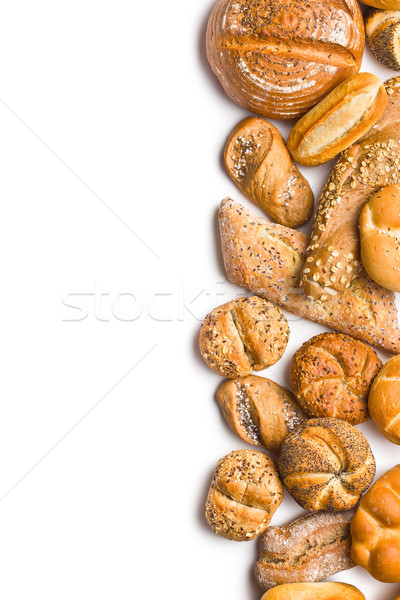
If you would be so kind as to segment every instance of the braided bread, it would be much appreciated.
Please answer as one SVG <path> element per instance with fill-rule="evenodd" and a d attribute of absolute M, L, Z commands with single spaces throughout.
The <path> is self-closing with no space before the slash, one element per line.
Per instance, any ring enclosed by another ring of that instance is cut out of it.
<path fill-rule="evenodd" d="M 253 117 L 249 117 L 240 122 L 232 132 L 225 147 L 225 164 L 229 174 L 244 194 L 262 208 L 272 220 L 287 226 L 296 228 L 305 223 L 312 215 L 314 204 L 314 197 L 309 185 L 292 160 L 280 133 L 274 126 L 264 119 Z"/>
<path fill-rule="evenodd" d="M 325 185 L 315 213 L 310 243 L 307 249 L 307 258 L 301 272 L 301 280 L 306 294 L 326 302 L 329 296 L 349 288 L 352 281 L 361 271 L 360 249 L 358 223 L 361 210 L 366 201 L 380 188 L 400 182 L 400 75 L 385 82 L 385 88 L 388 95 L 388 103 L 380 120 L 356 143 L 349 148 L 341 155 Z"/>
<path fill-rule="evenodd" d="M 400 582 L 400 465 L 397 465 L 378 479 L 363 498 L 351 523 L 352 549 L 352 556 L 355 563 L 366 569 L 372 576 L 380 581 L 388 583 Z"/>
<path fill-rule="evenodd" d="M 324 418 L 320 419 L 311 419 L 302 424 L 289 435 L 283 442 L 279 459 L 279 470 L 284 483 L 292 496 L 305 510 L 321 510 L 338 511 L 353 508 L 357 503 L 361 495 L 371 485 L 375 472 L 375 461 L 369 443 L 360 431 L 345 421 L 333 418 Z"/>

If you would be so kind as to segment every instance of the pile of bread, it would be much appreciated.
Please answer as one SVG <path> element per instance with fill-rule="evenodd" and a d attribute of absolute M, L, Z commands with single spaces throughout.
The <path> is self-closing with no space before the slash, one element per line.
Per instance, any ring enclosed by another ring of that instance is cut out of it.
<path fill-rule="evenodd" d="M 262 450 L 235 450 L 218 461 L 206 501 L 206 518 L 214 532 L 231 540 L 244 541 L 260 536 L 260 553 L 254 573 L 265 593 L 262 600 L 300 599 L 314 600 L 363 599 L 364 595 L 352 585 L 320 581 L 357 563 L 381 582 L 400 582 L 400 465 L 395 466 L 373 483 L 376 463 L 368 440 L 356 426 L 371 417 L 385 437 L 400 445 L 400 334 L 394 292 L 400 292 L 400 75 L 383 83 L 372 73 L 359 73 L 366 38 L 375 58 L 390 68 L 400 70 L 400 0 L 368 0 L 364 18 L 357 0 L 310 0 L 217 0 L 207 27 L 207 54 L 212 68 L 230 98 L 255 114 L 241 121 L 230 134 L 225 149 L 225 167 L 241 192 L 269 216 L 264 220 L 230 198 L 222 200 L 219 217 L 222 252 L 228 280 L 252 293 L 215 308 L 205 319 L 200 332 L 200 350 L 207 365 L 225 378 L 216 395 L 225 420 L 242 440 L 277 456 L 276 462 Z M 252 375 L 278 362 L 286 350 L 290 332 L 283 309 L 333 329 L 310 339 L 292 356 L 289 390 L 266 378 Z M 319 165 L 336 157 L 336 161 L 315 209 L 312 189 L 293 161 L 306 166 Z M 307 513 L 300 519 L 280 527 L 268 526 L 283 498 L 284 487 Z M 285 142 L 278 129 L 264 118 L 298 119 Z M 395 355 L 383 364 L 371 345 Z M 311 236 L 295 230 L 313 217 Z"/>

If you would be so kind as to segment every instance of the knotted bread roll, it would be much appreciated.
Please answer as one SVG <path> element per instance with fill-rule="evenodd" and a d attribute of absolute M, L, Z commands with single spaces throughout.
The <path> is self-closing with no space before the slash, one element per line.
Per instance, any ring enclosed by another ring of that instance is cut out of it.
<path fill-rule="evenodd" d="M 352 549 L 352 556 L 355 563 L 366 569 L 377 580 L 388 583 L 400 582 L 400 465 L 396 465 L 377 480 L 363 498 L 351 523 Z"/>
<path fill-rule="evenodd" d="M 332 418 L 311 419 L 302 424 L 284 440 L 279 459 L 279 470 L 284 483 L 292 496 L 305 510 L 321 510 L 338 511 L 350 509 L 356 505 L 361 495 L 371 485 L 375 472 L 375 461 L 369 443 L 360 431 L 345 421 Z"/>

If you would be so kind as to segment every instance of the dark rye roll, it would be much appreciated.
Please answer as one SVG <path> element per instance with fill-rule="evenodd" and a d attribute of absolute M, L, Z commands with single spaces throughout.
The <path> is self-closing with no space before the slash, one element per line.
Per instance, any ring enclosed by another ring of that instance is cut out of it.
<path fill-rule="evenodd" d="M 371 8 L 367 10 L 365 17 L 365 26 L 367 42 L 375 58 L 388 68 L 396 71 L 400 71 L 400 10 L 383 10 L 375 8 Z"/>

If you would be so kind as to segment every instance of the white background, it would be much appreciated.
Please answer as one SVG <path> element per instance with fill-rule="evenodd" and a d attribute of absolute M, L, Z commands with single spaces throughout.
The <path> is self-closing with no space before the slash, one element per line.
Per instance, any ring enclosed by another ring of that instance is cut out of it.
<path fill-rule="evenodd" d="M 263 594 L 251 575 L 257 552 L 257 542 L 235 543 L 214 535 L 204 521 L 204 505 L 213 468 L 220 457 L 246 445 L 231 432 L 221 416 L 214 396 L 221 379 L 206 368 L 197 351 L 198 328 L 207 311 L 243 292 L 224 281 L 216 224 L 218 202 L 228 194 L 248 205 L 224 171 L 220 157 L 228 132 L 247 113 L 227 98 L 207 65 L 204 47 L 205 24 L 213 4 L 210 0 L 163 2 L 82 0 L 0 2 L 0 248 L 1 256 L 0 337 L 1 343 L 0 414 L 0 596 L 6 600 L 33 598 L 90 600 L 147 598 L 259 600 Z M 263 374 L 287 385 L 290 358 L 301 343 L 324 328 L 289 316 L 291 337 L 284 359 Z M 400 587 L 377 583 L 358 567 L 333 578 L 357 584 L 370 600 L 392 600 Z M 387 442 L 371 423 L 361 426 L 373 446 L 379 475 L 398 461 L 399 448 Z M 272 522 L 280 525 L 303 512 L 287 495 Z M 318 194 L 328 171 L 326 166 L 303 170 Z M 392 75 L 366 53 L 363 67 L 386 78 Z M 286 136 L 291 124 L 277 124 Z"/>

